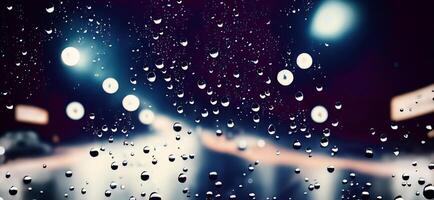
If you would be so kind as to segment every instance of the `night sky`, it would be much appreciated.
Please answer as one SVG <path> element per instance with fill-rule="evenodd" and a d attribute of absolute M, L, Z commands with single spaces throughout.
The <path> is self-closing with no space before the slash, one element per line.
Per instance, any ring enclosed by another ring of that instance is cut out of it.
<path fill-rule="evenodd" d="M 0 22 L 1 106 L 1 131 L 25 129 L 36 129 L 45 141 L 53 142 L 54 135 L 64 143 L 95 139 L 102 125 L 128 131 L 132 136 L 147 128 L 137 120 L 137 112 L 125 112 L 121 103 L 123 96 L 134 93 L 141 99 L 141 106 L 185 120 L 192 124 L 197 123 L 213 130 L 220 129 L 229 136 L 244 131 L 268 137 L 267 128 L 272 124 L 276 129 L 282 143 L 306 137 L 298 129 L 303 126 L 319 140 L 325 127 L 331 130 L 333 143 L 347 145 L 349 150 L 362 145 L 388 146 L 389 152 L 396 146 L 414 151 L 432 151 L 432 141 L 428 140 L 425 145 L 419 145 L 421 140 L 426 139 L 426 125 L 433 122 L 432 114 L 400 123 L 398 131 L 390 129 L 389 105 L 391 97 L 429 85 L 434 81 L 434 34 L 432 5 L 428 1 L 415 3 L 410 1 L 349 1 L 357 11 L 357 19 L 352 29 L 337 40 L 325 40 L 316 38 L 310 34 L 309 29 L 314 13 L 322 3 L 315 1 L 127 1 L 120 0 L 105 1 L 0 1 Z M 42 127 L 16 123 L 13 118 L 13 111 L 5 107 L 22 103 L 40 106 L 50 111 L 50 124 Z M 63 65 L 60 55 L 63 49 L 72 45 L 86 53 L 86 63 L 76 68 Z M 65 106 L 71 101 L 80 101 L 86 109 L 86 116 L 78 121 L 71 121 L 65 114 Z M 317 124 L 310 120 L 310 110 L 317 105 L 323 105 L 329 110 L 329 120 L 323 124 Z M 107 77 L 116 77 L 121 89 L 114 95 L 104 93 L 100 83 Z M 288 69 L 293 72 L 295 79 L 291 86 L 281 86 L 275 78 L 281 69 Z M 313 57 L 313 66 L 307 70 L 300 69 L 296 64 L 297 55 L 306 51 Z M 388 135 L 388 144 L 380 144 L 380 134 Z M 299 102 L 294 97 L 299 90 L 303 93 L 304 100 Z M 260 112 L 255 113 L 250 109 L 254 103 L 260 105 Z M 288 136 L 289 127 L 293 123 L 299 128 Z M 256 113 L 261 122 L 255 124 L 252 119 Z M 235 128 L 228 128 L 227 123 L 233 119 Z M 88 116 L 93 112 L 97 118 L 91 121 Z M 226 101 L 231 102 L 227 108 L 220 104 Z M 151 82 L 147 79 L 156 75 L 156 82 Z M 336 104 L 342 104 L 342 110 L 335 109 Z M 55 10 L 51 13 L 46 10 L 52 6 Z M 218 56 L 214 58 L 209 55 L 217 52 Z M 330 124 L 340 122 L 335 128 Z M 205 84 L 205 90 L 197 87 Z M 371 135 L 373 129 L 378 134 Z M 403 137 L 408 132 L 409 138 Z M 207 117 L 200 116 L 207 113 Z"/>

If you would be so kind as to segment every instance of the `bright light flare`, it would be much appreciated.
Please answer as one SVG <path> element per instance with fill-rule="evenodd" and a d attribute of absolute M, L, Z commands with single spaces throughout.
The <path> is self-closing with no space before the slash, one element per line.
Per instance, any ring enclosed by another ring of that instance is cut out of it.
<path fill-rule="evenodd" d="M 353 26 L 355 19 L 355 11 L 353 7 L 344 1 L 330 0 L 321 5 L 317 12 L 314 14 L 311 30 L 314 35 L 315 36 L 321 39 L 335 39 L 339 37 L 346 32 Z"/>

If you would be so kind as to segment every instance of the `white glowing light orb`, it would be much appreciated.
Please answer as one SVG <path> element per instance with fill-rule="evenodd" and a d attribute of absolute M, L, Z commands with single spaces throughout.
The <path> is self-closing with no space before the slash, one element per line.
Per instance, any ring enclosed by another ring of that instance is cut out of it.
<path fill-rule="evenodd" d="M 122 101 L 122 106 L 123 104 L 124 109 L 130 112 L 132 112 L 138 109 L 140 105 L 140 101 L 138 97 L 130 94 L 130 95 L 125 96 Z"/>
<path fill-rule="evenodd" d="M 328 112 L 327 110 L 324 106 L 318 105 L 319 106 L 315 106 L 311 111 L 311 117 L 314 122 L 319 123 L 323 123 L 327 120 L 328 116 Z"/>
<path fill-rule="evenodd" d="M 5 151 L 5 148 L 2 146 L 0 146 L 0 155 L 4 155 Z"/>
<path fill-rule="evenodd" d="M 80 120 L 84 115 L 85 111 L 83 105 L 81 103 L 77 102 L 74 101 L 74 102 L 69 103 L 66 108 L 66 113 L 69 118 L 73 120 Z"/>
<path fill-rule="evenodd" d="M 153 123 L 155 119 L 155 115 L 154 114 L 151 110 L 147 109 L 144 109 L 140 111 L 139 116 L 139 120 L 142 124 L 149 125 Z"/>
<path fill-rule="evenodd" d="M 321 5 L 317 12 L 314 15 L 312 24 L 311 29 L 314 35 L 322 39 L 334 39 L 340 36 L 344 33 L 350 29 L 353 24 L 355 16 L 355 12 L 352 6 L 344 1 L 330 0 Z"/>
<path fill-rule="evenodd" d="M 296 60 L 297 65 L 302 69 L 307 69 L 311 67 L 313 62 L 312 57 L 307 53 L 303 53 L 299 54 Z"/>
<path fill-rule="evenodd" d="M 113 94 L 116 93 L 119 88 L 119 85 L 116 79 L 110 77 L 108 78 L 107 78 L 103 81 L 102 86 L 103 90 L 107 93 L 109 94 Z"/>
<path fill-rule="evenodd" d="M 291 71 L 284 69 L 285 70 L 281 70 L 277 75 L 277 79 L 280 84 L 284 86 L 288 86 L 289 85 L 293 82 L 294 78 L 293 73 Z"/>
<path fill-rule="evenodd" d="M 68 47 L 64 49 L 61 54 L 61 58 L 64 63 L 69 66 L 74 66 L 78 64 L 80 60 L 80 54 L 79 50 L 73 47 Z"/>

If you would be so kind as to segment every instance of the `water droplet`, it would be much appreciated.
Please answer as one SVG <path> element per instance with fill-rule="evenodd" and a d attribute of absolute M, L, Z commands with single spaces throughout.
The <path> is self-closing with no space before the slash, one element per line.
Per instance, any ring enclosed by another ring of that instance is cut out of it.
<path fill-rule="evenodd" d="M 260 105 L 256 103 L 253 103 L 251 107 L 252 111 L 254 112 L 258 112 L 260 109 Z"/>
<path fill-rule="evenodd" d="M 90 152 L 89 152 L 92 157 L 97 157 L 99 154 L 99 152 L 97 148 L 91 148 Z"/>
<path fill-rule="evenodd" d="M 299 140 L 295 140 L 297 141 L 294 141 L 293 146 L 294 149 L 300 149 L 302 145 L 300 141 Z"/>
<path fill-rule="evenodd" d="M 323 137 L 320 142 L 320 146 L 324 148 L 328 146 L 329 142 L 328 138 L 327 137 Z"/>
<path fill-rule="evenodd" d="M 433 170 L 434 168 L 434 162 L 432 162 L 428 164 L 428 169 Z"/>
<path fill-rule="evenodd" d="M 180 173 L 178 177 L 178 181 L 181 183 L 185 183 L 187 179 L 187 177 L 184 173 Z"/>
<path fill-rule="evenodd" d="M 269 134 L 271 135 L 275 134 L 276 130 L 273 124 L 271 124 L 267 127 L 269 128 L 267 129 Z"/>
<path fill-rule="evenodd" d="M 304 97 L 302 92 L 301 91 L 297 91 L 299 92 L 296 92 L 295 97 L 296 100 L 298 101 L 302 101 Z"/>
<path fill-rule="evenodd" d="M 106 190 L 105 192 L 105 196 L 108 197 L 112 196 L 111 195 L 111 191 L 110 190 Z"/>
<path fill-rule="evenodd" d="M 113 170 L 117 170 L 119 166 L 116 162 L 112 162 L 111 165 L 111 169 Z"/>
<path fill-rule="evenodd" d="M 228 97 L 223 97 L 221 101 L 221 105 L 224 107 L 228 107 L 230 103 L 230 101 Z"/>
<path fill-rule="evenodd" d="M 404 200 L 404 198 L 403 197 L 399 195 L 400 196 L 397 196 L 393 199 L 396 200 Z"/>
<path fill-rule="evenodd" d="M 406 181 L 409 180 L 410 177 L 409 174 L 405 173 L 403 174 L 402 175 L 402 179 Z"/>
<path fill-rule="evenodd" d="M 210 172 L 209 172 L 208 176 L 210 180 L 216 180 L 218 176 L 218 173 L 214 171 Z"/>
<path fill-rule="evenodd" d="M 49 13 L 53 13 L 54 11 L 54 6 L 52 6 L 47 8 L 46 7 L 46 12 Z"/>
<path fill-rule="evenodd" d="M 361 198 L 363 200 L 369 200 L 370 196 L 369 192 L 367 191 L 362 191 Z"/>
<path fill-rule="evenodd" d="M 146 181 L 150 178 L 150 176 L 148 172 L 146 171 L 144 171 L 142 172 L 140 178 L 141 176 L 141 180 Z"/>
<path fill-rule="evenodd" d="M 168 159 L 170 162 L 174 162 L 175 160 L 175 155 L 174 154 L 170 154 L 168 157 Z"/>
<path fill-rule="evenodd" d="M 150 195 L 149 200 L 161 200 L 162 198 L 162 196 L 156 192 L 152 192 Z"/>
<path fill-rule="evenodd" d="M 145 146 L 143 149 L 143 152 L 146 154 L 150 152 L 151 148 L 149 146 Z"/>
<path fill-rule="evenodd" d="M 198 88 L 201 89 L 205 89 L 206 87 L 206 82 L 203 80 L 199 80 L 197 83 Z"/>
<path fill-rule="evenodd" d="M 12 186 L 11 188 L 10 186 L 9 193 L 11 195 L 16 195 L 18 192 L 18 188 L 14 186 Z"/>
<path fill-rule="evenodd" d="M 394 153 L 395 156 L 397 156 L 401 153 L 400 152 L 398 148 L 395 148 L 393 153 Z"/>
<path fill-rule="evenodd" d="M 421 177 L 418 179 L 418 184 L 420 185 L 424 185 L 425 183 L 425 179 Z"/>
<path fill-rule="evenodd" d="M 423 190 L 423 196 L 427 199 L 434 199 L 434 186 L 431 184 L 429 184 L 425 186 Z"/>
<path fill-rule="evenodd" d="M 73 172 L 69 170 L 65 172 L 65 176 L 69 178 L 70 177 L 73 175 Z"/>
<path fill-rule="evenodd" d="M 333 173 L 335 169 L 335 167 L 331 165 L 332 166 L 328 166 L 327 169 L 327 170 L 329 173 Z"/>
<path fill-rule="evenodd" d="M 147 80 L 152 83 L 156 81 L 156 77 L 157 78 L 155 73 L 153 72 L 151 72 L 147 74 Z"/>
<path fill-rule="evenodd" d="M 365 157 L 369 158 L 373 158 L 374 154 L 374 153 L 372 148 L 367 148 L 365 151 Z"/>
<path fill-rule="evenodd" d="M 6 107 L 8 110 L 12 110 L 14 107 L 14 105 L 10 104 L 11 105 L 6 105 Z"/>
<path fill-rule="evenodd" d="M 153 19 L 153 22 L 158 25 L 159 24 L 162 22 L 162 18 L 155 18 L 157 19 Z"/>
<path fill-rule="evenodd" d="M 218 50 L 214 48 L 213 47 L 210 51 L 209 56 L 210 54 L 211 58 L 217 58 L 219 54 Z"/>
<path fill-rule="evenodd" d="M 173 130 L 176 132 L 180 132 L 182 130 L 182 126 L 180 122 L 175 122 L 173 125 Z"/>
<path fill-rule="evenodd" d="M 229 128 L 233 128 L 235 125 L 234 121 L 231 119 L 229 119 L 227 123 L 227 127 Z"/>
<path fill-rule="evenodd" d="M 186 45 L 187 47 L 188 43 L 187 39 L 183 38 L 185 39 L 181 39 L 180 44 L 185 47 Z"/>
<path fill-rule="evenodd" d="M 335 107 L 338 111 L 339 110 L 342 108 L 342 103 L 338 101 L 338 102 L 335 103 Z"/>
<path fill-rule="evenodd" d="M 29 176 L 24 176 L 23 181 L 24 184 L 30 184 L 32 180 L 33 179 Z"/>

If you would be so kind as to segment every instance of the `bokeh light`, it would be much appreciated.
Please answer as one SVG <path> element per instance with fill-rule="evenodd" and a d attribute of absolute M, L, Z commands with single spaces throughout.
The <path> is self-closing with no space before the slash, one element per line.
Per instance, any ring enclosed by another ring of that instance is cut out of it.
<path fill-rule="evenodd" d="M 73 120 L 80 120 L 84 115 L 85 111 L 83 105 L 80 103 L 75 101 L 70 103 L 69 103 L 66 108 L 66 113 L 69 118 Z"/>
<path fill-rule="evenodd" d="M 148 109 L 144 109 L 140 111 L 139 116 L 139 120 L 142 124 L 149 125 L 153 123 L 155 119 L 155 117 L 154 112 Z"/>
<path fill-rule="evenodd" d="M 314 36 L 320 39 L 331 40 L 336 39 L 340 37 L 345 33 L 351 29 L 354 24 L 356 16 L 354 8 L 348 2 L 334 0 L 330 0 L 325 2 L 321 5 L 313 16 L 313 20 L 311 26 L 311 31 Z"/>
<path fill-rule="evenodd" d="M 328 112 L 326 108 L 324 106 L 318 105 L 313 108 L 311 112 L 311 117 L 314 122 L 319 123 L 324 123 L 328 118 Z"/>
<path fill-rule="evenodd" d="M 119 84 L 118 84 L 117 80 L 111 77 L 107 78 L 103 81 L 102 86 L 102 87 L 105 92 L 109 94 L 113 94 L 117 92 L 119 88 Z"/>
<path fill-rule="evenodd" d="M 79 63 L 80 59 L 80 54 L 79 50 L 74 47 L 67 47 L 62 51 L 61 56 L 63 63 L 69 66 L 75 66 Z"/>
<path fill-rule="evenodd" d="M 284 69 L 285 70 L 281 70 L 277 75 L 277 79 L 280 84 L 284 86 L 288 86 L 289 85 L 293 82 L 294 78 L 293 73 L 291 71 Z"/>
<path fill-rule="evenodd" d="M 122 101 L 122 106 L 123 104 L 124 109 L 130 112 L 132 112 L 138 109 L 140 105 L 140 101 L 138 97 L 134 95 L 130 94 L 130 95 L 125 96 Z"/>

